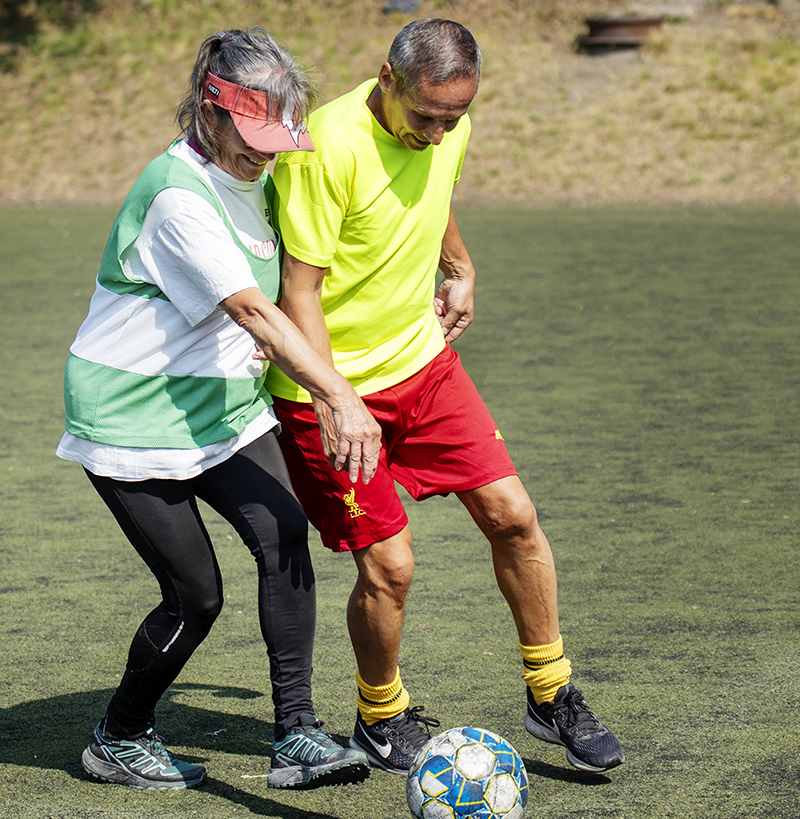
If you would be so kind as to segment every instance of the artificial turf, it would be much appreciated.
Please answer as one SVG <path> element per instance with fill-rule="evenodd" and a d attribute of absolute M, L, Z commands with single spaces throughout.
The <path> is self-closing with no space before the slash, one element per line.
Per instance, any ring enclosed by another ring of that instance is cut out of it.
<path fill-rule="evenodd" d="M 629 758 L 625 765 L 602 776 L 580 773 L 567 766 L 562 749 L 536 742 L 523 730 L 524 694 L 511 616 L 493 582 L 488 549 L 455 498 L 408 504 L 418 564 L 408 605 L 401 663 L 412 699 L 446 727 L 473 724 L 502 733 L 522 754 L 531 780 L 527 817 L 795 819 L 800 811 L 798 608 L 798 474 L 800 470 L 800 246 L 795 209 L 610 209 L 461 211 L 458 221 L 479 273 L 475 322 L 456 346 L 497 421 L 538 510 L 556 556 L 563 633 L 575 680 L 595 710 L 620 736 Z M 407 815 L 402 778 L 375 771 L 363 785 L 294 793 L 266 790 L 271 712 L 265 654 L 258 631 L 253 560 L 226 524 L 207 512 L 226 582 L 226 606 L 214 629 L 162 703 L 158 726 L 176 753 L 207 765 L 211 779 L 200 789 L 183 792 L 143 792 L 90 781 L 80 772 L 79 755 L 118 678 L 133 631 L 157 598 L 156 586 L 75 464 L 62 463 L 53 454 L 63 426 L 61 378 L 68 348 L 87 306 L 113 211 L 99 210 L 0 210 L 0 280 L 5 303 L 0 350 L 0 636 L 0 815 L 7 817 L 291 817 L 398 819 Z M 319 598 L 315 688 L 317 709 L 331 731 L 346 739 L 354 718 L 353 660 L 343 612 L 355 572 L 350 557 L 329 554 L 313 539 Z"/>

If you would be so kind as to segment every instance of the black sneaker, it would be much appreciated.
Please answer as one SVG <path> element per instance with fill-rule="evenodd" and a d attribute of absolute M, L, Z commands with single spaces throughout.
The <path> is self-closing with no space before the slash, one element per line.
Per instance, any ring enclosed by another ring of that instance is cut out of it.
<path fill-rule="evenodd" d="M 566 746 L 568 762 L 578 769 L 591 772 L 601 772 L 617 766 L 625 761 L 624 752 L 616 736 L 594 716 L 579 690 L 571 682 L 559 689 L 553 701 L 536 705 L 531 690 L 527 689 L 527 715 L 525 721 L 525 729 L 537 738 L 548 742 Z"/>
<path fill-rule="evenodd" d="M 270 771 L 267 782 L 269 788 L 299 789 L 364 781 L 369 775 L 369 762 L 363 752 L 340 746 L 328 734 L 321 730 L 322 724 L 313 713 L 302 713 L 300 725 L 291 728 L 283 738 L 273 742 Z"/>
<path fill-rule="evenodd" d="M 381 720 L 368 727 L 359 712 L 353 735 L 349 742 L 351 747 L 364 751 L 372 764 L 389 772 L 403 775 L 407 774 L 417 753 L 430 739 L 429 727 L 439 727 L 439 720 L 421 715 L 424 706 L 416 706 L 388 719 Z"/>
<path fill-rule="evenodd" d="M 94 732 L 92 740 L 83 753 L 81 759 L 82 766 L 86 772 L 99 779 L 144 789 L 189 788 L 200 785 L 207 775 L 204 766 L 195 766 L 177 759 L 164 747 L 162 739 L 150 728 L 144 736 L 135 740 L 121 739 L 110 739 L 104 736 L 98 724 Z"/>

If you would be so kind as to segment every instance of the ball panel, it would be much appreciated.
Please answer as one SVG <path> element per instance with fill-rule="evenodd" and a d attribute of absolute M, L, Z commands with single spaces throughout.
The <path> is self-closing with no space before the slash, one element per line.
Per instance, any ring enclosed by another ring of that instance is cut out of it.
<path fill-rule="evenodd" d="M 468 743 L 459 748 L 455 757 L 455 767 L 466 777 L 472 779 L 484 779 L 493 772 L 497 759 L 493 751 L 489 746 L 478 743 Z"/>
<path fill-rule="evenodd" d="M 407 780 L 406 784 L 407 800 L 408 805 L 411 812 L 414 817 L 420 817 L 422 805 L 426 797 L 422 790 L 418 779 L 414 776 L 410 775 Z"/>
<path fill-rule="evenodd" d="M 501 815 L 508 813 L 519 800 L 520 792 L 514 777 L 507 773 L 501 773 L 492 777 L 487 784 L 484 791 L 484 799 L 494 813 Z"/>
<path fill-rule="evenodd" d="M 451 789 L 452 781 L 444 781 L 430 770 L 424 770 L 419 781 L 421 790 L 426 796 L 433 797 L 437 797 Z"/>
<path fill-rule="evenodd" d="M 452 730 L 435 736 L 426 747 L 429 751 L 429 755 L 441 755 L 447 757 L 453 757 L 461 746 L 468 742 L 469 738 L 458 730 Z M 427 749 L 423 748 L 423 752 Z"/>
<path fill-rule="evenodd" d="M 456 815 L 454 809 L 445 803 L 434 799 L 427 802 L 423 805 L 421 813 L 421 819 L 456 819 Z"/>

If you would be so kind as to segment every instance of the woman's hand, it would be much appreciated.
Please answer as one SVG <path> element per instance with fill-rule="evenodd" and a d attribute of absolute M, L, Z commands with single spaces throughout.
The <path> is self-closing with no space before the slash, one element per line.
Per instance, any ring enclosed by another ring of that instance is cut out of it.
<path fill-rule="evenodd" d="M 346 468 L 351 482 L 356 483 L 360 468 L 362 482 L 367 485 L 377 471 L 382 440 L 382 430 L 358 396 L 353 392 L 356 401 L 349 400 L 337 406 L 332 406 L 319 399 L 314 399 L 314 408 L 319 422 L 321 439 L 324 452 L 334 469 L 340 471 Z"/>

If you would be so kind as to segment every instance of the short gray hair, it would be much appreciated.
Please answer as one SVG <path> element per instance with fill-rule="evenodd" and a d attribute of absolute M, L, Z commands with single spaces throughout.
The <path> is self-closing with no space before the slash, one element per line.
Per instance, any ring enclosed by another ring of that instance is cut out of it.
<path fill-rule="evenodd" d="M 473 78 L 478 82 L 480 78 L 482 55 L 473 35 L 462 25 L 453 21 L 434 18 L 416 20 L 404 27 L 395 38 L 389 51 L 388 60 L 393 70 L 399 93 L 417 89 L 422 81 L 438 85 L 458 79 Z"/>
<path fill-rule="evenodd" d="M 316 101 L 316 92 L 308 71 L 290 51 L 282 45 L 263 27 L 256 27 L 245 30 L 220 31 L 208 36 L 201 46 L 192 74 L 190 88 L 176 111 L 176 120 L 184 135 L 195 140 L 207 159 L 214 162 L 220 157 L 220 143 L 215 133 L 209 128 L 201 111 L 206 77 L 209 72 L 229 82 L 266 93 L 277 102 L 278 110 L 293 112 L 295 124 L 305 119 Z M 219 118 L 231 122 L 228 112 L 218 106 L 214 106 Z"/>

